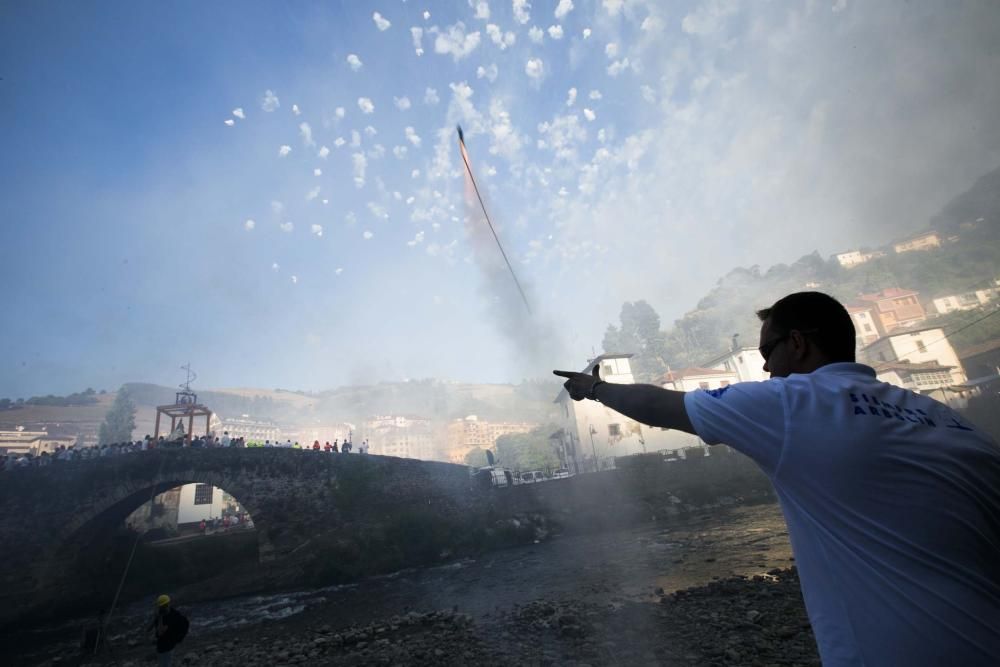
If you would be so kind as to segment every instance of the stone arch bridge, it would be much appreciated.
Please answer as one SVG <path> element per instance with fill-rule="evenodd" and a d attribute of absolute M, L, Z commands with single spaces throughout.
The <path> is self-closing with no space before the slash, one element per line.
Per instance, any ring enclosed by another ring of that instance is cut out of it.
<path fill-rule="evenodd" d="M 330 546 L 323 536 L 344 535 L 364 524 L 368 528 L 395 515 L 413 516 L 415 510 L 437 517 L 461 517 L 483 495 L 473 490 L 467 467 L 449 464 L 388 457 L 338 454 L 279 448 L 221 449 L 182 448 L 137 452 L 95 460 L 55 463 L 49 466 L 8 472 L 0 476 L 0 625 L 23 613 L 44 614 L 60 601 L 81 594 L 86 586 L 74 568 L 82 553 L 99 547 L 122 527 L 126 517 L 156 494 L 186 483 L 212 484 L 232 494 L 254 519 L 260 562 L 267 564 L 293 557 L 297 563 L 317 555 L 315 545 Z"/>

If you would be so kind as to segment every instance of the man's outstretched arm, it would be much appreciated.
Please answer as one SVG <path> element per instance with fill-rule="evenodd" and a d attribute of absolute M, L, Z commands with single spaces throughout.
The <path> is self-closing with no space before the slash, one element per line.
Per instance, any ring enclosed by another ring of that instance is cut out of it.
<path fill-rule="evenodd" d="M 564 385 L 572 400 L 582 400 L 586 398 L 598 401 L 623 415 L 650 426 L 679 430 L 692 434 L 696 433 L 687 414 L 684 402 L 685 392 L 668 390 L 654 385 L 644 384 L 622 384 L 603 382 L 598 376 L 599 371 L 596 366 L 593 374 L 568 371 L 553 371 L 558 376 L 568 378 Z"/>

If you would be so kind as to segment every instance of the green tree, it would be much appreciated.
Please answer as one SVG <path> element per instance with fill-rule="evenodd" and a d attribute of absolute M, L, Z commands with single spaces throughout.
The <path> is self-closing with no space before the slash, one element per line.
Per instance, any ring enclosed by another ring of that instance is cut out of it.
<path fill-rule="evenodd" d="M 561 464 L 549 436 L 559 427 L 550 424 L 538 427 L 526 433 L 507 434 L 499 437 L 496 442 L 496 446 L 499 464 L 506 468 L 525 471 L 534 470 L 547 470 L 558 468 Z"/>
<path fill-rule="evenodd" d="M 610 324 L 605 334 L 602 346 L 606 353 L 634 353 L 630 364 L 635 378 L 639 381 L 653 381 L 667 369 L 664 360 L 666 337 L 660 327 L 660 317 L 652 307 L 644 300 L 633 302 L 627 302 L 623 304 L 620 316 L 620 328 Z"/>
<path fill-rule="evenodd" d="M 99 428 L 98 440 L 100 444 L 109 444 L 130 441 L 135 427 L 135 417 L 136 407 L 127 390 L 123 387 L 117 393 L 111 407 L 107 413 L 103 422 Z"/>
<path fill-rule="evenodd" d="M 485 451 L 484 449 L 476 447 L 472 449 L 465 455 L 464 460 L 465 464 L 477 468 L 487 466 L 488 462 Z"/>

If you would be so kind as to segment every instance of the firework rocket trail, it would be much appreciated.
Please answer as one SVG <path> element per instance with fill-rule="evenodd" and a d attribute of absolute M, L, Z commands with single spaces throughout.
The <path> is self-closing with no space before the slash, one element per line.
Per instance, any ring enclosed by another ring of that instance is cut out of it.
<path fill-rule="evenodd" d="M 457 126 L 459 145 L 461 155 L 465 166 L 466 182 L 467 189 L 470 184 L 477 198 L 491 232 L 527 310 L 530 316 L 532 311 L 530 305 L 490 219 L 473 174 L 464 141 L 464 135 L 460 126 Z"/>

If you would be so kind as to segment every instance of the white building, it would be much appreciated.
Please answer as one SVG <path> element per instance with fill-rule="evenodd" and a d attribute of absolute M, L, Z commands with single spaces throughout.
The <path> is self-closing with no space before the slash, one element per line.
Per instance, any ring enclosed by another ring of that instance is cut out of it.
<path fill-rule="evenodd" d="M 913 251 L 921 251 L 933 249 L 940 247 L 941 243 L 939 235 L 934 231 L 929 231 L 896 243 L 893 246 L 894 252 L 898 254 Z"/>
<path fill-rule="evenodd" d="M 564 388 L 554 400 L 561 408 L 561 429 L 557 433 L 565 450 L 568 463 L 581 472 L 610 467 L 615 457 L 667 449 L 678 449 L 700 444 L 698 437 L 682 432 L 650 427 L 628 418 L 596 401 L 573 401 Z M 600 366 L 602 379 L 608 383 L 627 384 L 634 383 L 629 360 L 633 354 L 604 354 L 590 361 L 581 372 L 592 373 L 594 366 Z"/>
<path fill-rule="evenodd" d="M 895 333 L 881 338 L 861 350 L 862 360 L 875 367 L 880 379 L 925 394 L 934 393 L 935 398 L 945 401 L 947 388 L 965 383 L 967 378 L 958 356 L 940 326 L 918 330 Z"/>
<path fill-rule="evenodd" d="M 60 445 L 68 448 L 74 445 L 76 438 L 69 437 L 50 436 L 47 431 L 28 431 L 20 427 L 13 431 L 0 431 L 0 453 L 13 454 L 30 454 L 36 457 L 44 452 L 53 453 Z"/>
<path fill-rule="evenodd" d="M 659 384 L 667 389 L 686 392 L 697 390 L 709 390 L 723 388 L 740 381 L 735 371 L 692 367 L 668 372 L 660 378 Z"/>
<path fill-rule="evenodd" d="M 227 506 L 235 505 L 235 500 L 220 488 L 205 484 L 186 484 L 181 487 L 180 497 L 177 512 L 177 524 L 197 523 L 203 519 L 208 520 L 220 517 Z"/>
<path fill-rule="evenodd" d="M 933 304 L 934 308 L 938 314 L 945 314 L 957 311 L 974 310 L 988 303 L 997 297 L 997 289 L 982 289 L 969 292 L 941 297 L 933 299 Z"/>
<path fill-rule="evenodd" d="M 362 434 L 355 434 L 353 441 L 355 452 L 362 440 L 368 439 L 370 454 L 427 460 L 439 460 L 442 456 L 439 452 L 440 437 L 430 420 L 420 417 L 396 415 L 379 415 L 366 420 Z"/>
<path fill-rule="evenodd" d="M 704 368 L 731 372 L 735 374 L 738 382 L 770 380 L 770 374 L 763 370 L 764 360 L 757 347 L 740 347 L 722 354 L 702 364 Z"/>
<path fill-rule="evenodd" d="M 842 267 L 849 268 L 865 262 L 865 260 L 860 250 L 854 250 L 834 255 Z"/>
<path fill-rule="evenodd" d="M 887 254 L 883 251 L 877 250 L 863 253 L 859 250 L 854 250 L 834 255 L 840 265 L 845 268 L 851 268 L 877 258 L 883 257 Z"/>
<path fill-rule="evenodd" d="M 881 320 L 875 313 L 875 304 L 860 305 L 848 304 L 846 308 L 854 324 L 856 335 L 856 351 L 872 343 L 885 333 Z"/>
<path fill-rule="evenodd" d="M 232 438 L 238 438 L 242 437 L 249 442 L 262 442 L 269 440 L 273 442 L 281 439 L 282 434 L 280 429 L 276 423 L 268 420 L 251 419 L 249 415 L 243 415 L 237 418 L 222 418 L 217 414 L 210 420 L 210 431 L 221 438 L 225 432 Z"/>

